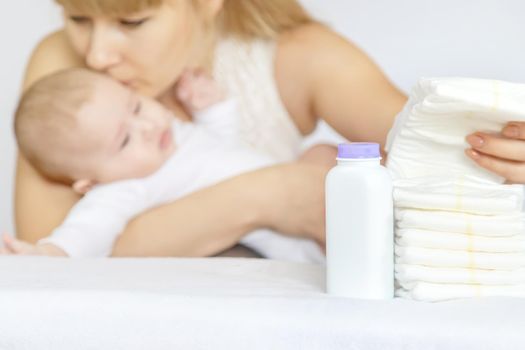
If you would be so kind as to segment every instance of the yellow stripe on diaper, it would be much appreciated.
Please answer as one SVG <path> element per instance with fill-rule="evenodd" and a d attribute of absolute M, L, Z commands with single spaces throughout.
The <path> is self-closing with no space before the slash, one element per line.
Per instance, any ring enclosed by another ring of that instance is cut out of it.
<path fill-rule="evenodd" d="M 469 283 L 473 286 L 474 290 L 474 297 L 482 297 L 483 293 L 482 292 L 482 286 L 479 281 L 477 277 L 477 266 L 474 253 L 474 241 L 472 223 L 470 219 L 467 214 L 466 219 L 466 231 L 468 238 L 467 250 L 468 256 Z"/>
<path fill-rule="evenodd" d="M 473 252 L 474 248 L 474 240 L 472 230 L 472 224 L 470 220 L 467 215 L 466 220 L 466 232 L 468 241 L 467 242 L 468 265 L 468 267 L 470 275 L 470 283 L 477 283 L 477 279 L 475 275 L 476 262 L 475 259 Z"/>
<path fill-rule="evenodd" d="M 467 247 L 468 261 L 467 266 L 469 273 L 469 283 L 473 288 L 475 297 L 480 297 L 483 295 L 482 290 L 482 286 L 479 282 L 479 280 L 477 277 L 477 266 L 474 253 L 475 248 L 474 239 L 474 234 L 473 225 L 470 217 L 468 213 L 464 213 L 465 215 L 465 233 L 467 236 Z M 463 175 L 457 178 L 455 189 L 456 199 L 456 210 L 461 212 L 463 208 L 464 180 L 465 180 Z"/>

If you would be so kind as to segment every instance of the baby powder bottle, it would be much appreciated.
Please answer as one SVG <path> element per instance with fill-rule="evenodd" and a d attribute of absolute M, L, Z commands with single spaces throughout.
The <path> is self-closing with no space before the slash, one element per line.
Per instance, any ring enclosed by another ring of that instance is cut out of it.
<path fill-rule="evenodd" d="M 326 178 L 326 226 L 327 254 L 327 292 L 332 295 L 355 298 L 370 299 L 386 299 L 393 298 L 394 290 L 394 255 L 392 182 L 388 170 L 379 163 L 381 158 L 379 144 L 375 143 L 356 143 L 338 145 L 337 165 L 330 170 Z"/>

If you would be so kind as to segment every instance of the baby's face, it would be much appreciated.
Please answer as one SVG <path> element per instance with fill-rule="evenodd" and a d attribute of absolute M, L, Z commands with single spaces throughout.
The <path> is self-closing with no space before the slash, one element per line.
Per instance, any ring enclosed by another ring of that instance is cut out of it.
<path fill-rule="evenodd" d="M 78 142 L 85 142 L 85 154 L 78 154 L 82 159 L 82 167 L 86 173 L 76 175 L 77 178 L 89 179 L 98 183 L 105 183 L 119 180 L 144 177 L 150 175 L 160 168 L 171 155 L 175 148 L 171 128 L 173 118 L 171 112 L 155 100 L 139 95 L 115 81 L 102 77 L 96 84 L 96 89 L 90 100 L 82 106 L 77 115 L 79 128 Z"/>

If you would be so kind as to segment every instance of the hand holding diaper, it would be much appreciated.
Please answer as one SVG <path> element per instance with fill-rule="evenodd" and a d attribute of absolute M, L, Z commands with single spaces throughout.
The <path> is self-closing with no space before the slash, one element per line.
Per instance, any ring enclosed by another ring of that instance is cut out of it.
<path fill-rule="evenodd" d="M 495 134 L 491 133 L 477 132 L 468 136 L 466 140 L 472 148 L 466 150 L 465 154 L 480 166 L 503 177 L 510 183 L 514 183 L 525 184 L 525 122 L 513 121 L 508 123 L 502 128 L 501 133 Z"/>
<path fill-rule="evenodd" d="M 387 165 L 394 180 L 396 263 L 397 295 L 418 300 L 435 301 L 469 297 L 496 296 L 525 297 L 525 216 L 523 212 L 524 194 L 522 185 L 504 184 L 509 181 L 525 181 L 525 154 L 525 85 L 489 80 L 458 78 L 440 78 L 436 79 L 421 79 L 414 89 L 407 104 L 399 115 L 387 141 Z M 477 141 L 473 134 L 485 140 L 478 144 L 474 154 L 468 147 Z M 507 137 L 513 132 L 514 141 L 501 135 L 501 129 Z"/>
<path fill-rule="evenodd" d="M 473 176 L 495 182 L 502 183 L 515 177 L 509 169 L 515 170 L 523 175 L 521 182 L 525 183 L 525 164 L 515 164 L 504 173 L 497 171 L 493 172 L 483 168 L 465 156 L 465 150 L 469 148 L 468 140 L 473 141 L 472 134 L 483 135 L 485 141 L 477 149 L 498 156 L 500 160 L 493 159 L 495 164 L 503 159 L 512 159 L 525 161 L 525 141 L 505 139 L 501 133 L 503 128 L 507 134 L 519 125 L 518 134 L 525 136 L 525 85 L 513 83 L 491 80 L 460 78 L 422 78 L 414 88 L 408 102 L 397 118 L 394 127 L 387 140 L 387 150 L 389 154 L 388 166 L 397 174 L 404 178 L 423 176 L 435 176 L 441 173 Z M 403 164 L 398 164 L 397 159 L 403 159 Z"/>

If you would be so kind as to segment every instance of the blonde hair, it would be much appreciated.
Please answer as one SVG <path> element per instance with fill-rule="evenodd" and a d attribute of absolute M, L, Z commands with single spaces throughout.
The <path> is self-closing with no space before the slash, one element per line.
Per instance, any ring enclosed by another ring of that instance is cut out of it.
<path fill-rule="evenodd" d="M 59 150 L 62 156 L 70 151 L 72 139 L 67 137 L 76 126 L 76 116 L 82 105 L 91 98 L 94 91 L 94 80 L 99 75 L 86 69 L 73 69 L 63 70 L 44 77 L 36 82 L 22 95 L 15 113 L 14 122 L 14 130 L 19 150 L 35 169 L 42 175 L 50 180 L 63 183 L 69 185 L 74 181 L 65 168 L 75 160 L 66 158 L 57 154 Z"/>
<path fill-rule="evenodd" d="M 281 33 L 315 21 L 296 0 L 224 0 L 224 8 L 220 15 L 221 24 L 225 33 L 247 39 L 259 37 L 271 39 L 276 37 Z"/>
<path fill-rule="evenodd" d="M 296 0 L 224 0 L 223 9 L 218 17 L 219 27 L 225 35 L 236 36 L 243 39 L 262 38 L 268 39 L 277 37 L 280 33 L 315 21 Z M 168 0 L 54 0 L 59 4 L 72 11 L 77 11 L 81 13 L 102 14 L 120 16 L 159 6 Z M 202 4 L 203 0 L 190 0 L 197 10 Z"/>

